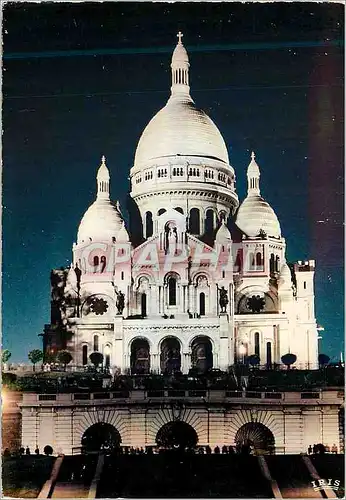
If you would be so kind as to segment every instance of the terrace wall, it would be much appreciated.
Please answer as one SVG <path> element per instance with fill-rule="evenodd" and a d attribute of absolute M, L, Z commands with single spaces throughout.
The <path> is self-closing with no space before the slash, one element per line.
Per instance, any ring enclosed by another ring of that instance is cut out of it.
<path fill-rule="evenodd" d="M 277 393 L 260 393 L 229 391 L 201 391 L 200 395 L 195 391 L 147 391 L 88 393 L 42 394 L 24 393 L 22 405 L 22 444 L 33 449 L 38 445 L 41 450 L 47 444 L 52 446 L 55 453 L 73 454 L 81 452 L 81 440 L 84 433 L 94 423 L 103 422 L 112 424 L 120 433 L 123 446 L 143 447 L 154 446 L 157 433 L 164 424 L 178 420 L 186 422 L 194 428 L 198 436 L 198 444 L 212 446 L 235 445 L 235 437 L 238 430 L 246 423 L 257 422 L 266 426 L 274 436 L 276 454 L 293 454 L 305 452 L 310 444 L 321 443 L 331 446 L 339 443 L 338 411 L 343 403 L 342 394 L 335 390 L 327 390 L 310 393 L 291 392 Z"/>

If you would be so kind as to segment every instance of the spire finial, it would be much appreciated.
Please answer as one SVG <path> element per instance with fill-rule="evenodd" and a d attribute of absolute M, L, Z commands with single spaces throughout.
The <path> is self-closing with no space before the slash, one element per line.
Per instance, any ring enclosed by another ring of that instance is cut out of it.
<path fill-rule="evenodd" d="M 172 57 L 171 65 L 172 73 L 172 85 L 171 87 L 172 97 L 178 96 L 191 101 L 189 90 L 189 60 L 187 52 L 182 42 L 183 33 L 180 30 L 177 34 L 178 42 L 173 52 Z"/>
<path fill-rule="evenodd" d="M 102 155 L 101 160 L 101 164 L 98 169 L 97 174 L 97 199 L 109 199 L 109 184 L 110 178 L 109 171 L 106 165 L 106 159 L 104 155 Z"/>
<path fill-rule="evenodd" d="M 255 160 L 256 156 L 254 152 L 255 151 L 252 151 L 251 156 L 251 162 L 250 162 L 247 170 L 248 186 L 248 195 L 260 195 L 259 181 L 260 177 L 260 171 L 256 161 Z"/>

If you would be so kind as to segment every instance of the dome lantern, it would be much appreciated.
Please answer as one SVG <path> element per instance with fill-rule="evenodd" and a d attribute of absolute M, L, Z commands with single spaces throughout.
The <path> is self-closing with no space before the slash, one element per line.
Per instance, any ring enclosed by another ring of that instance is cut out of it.
<path fill-rule="evenodd" d="M 183 96 L 187 97 L 191 100 L 190 94 L 189 79 L 189 60 L 187 52 L 181 41 L 183 35 L 180 31 L 177 35 L 178 41 L 172 56 L 171 66 L 172 72 L 172 84 L 171 89 L 172 97 L 177 96 Z"/>
<path fill-rule="evenodd" d="M 109 171 L 106 165 L 106 159 L 104 155 L 103 155 L 101 160 L 101 164 L 98 170 L 97 175 L 97 199 L 105 199 L 109 200 L 110 191 L 109 186 L 110 176 Z"/>
<path fill-rule="evenodd" d="M 248 196 L 255 195 L 260 196 L 259 179 L 260 181 L 260 170 L 258 165 L 255 160 L 255 154 L 253 151 L 251 154 L 251 161 L 248 167 L 247 173 L 248 187 Z"/>

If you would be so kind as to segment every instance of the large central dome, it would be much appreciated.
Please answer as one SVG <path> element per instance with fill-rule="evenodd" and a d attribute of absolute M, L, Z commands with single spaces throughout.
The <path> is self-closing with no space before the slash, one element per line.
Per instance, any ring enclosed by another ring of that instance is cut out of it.
<path fill-rule="evenodd" d="M 235 175 L 233 167 L 229 163 L 228 152 L 224 141 L 217 127 L 204 111 L 198 109 L 190 95 L 189 76 L 189 60 L 187 52 L 181 41 L 182 35 L 179 31 L 177 44 L 173 52 L 171 64 L 171 94 L 166 104 L 150 121 L 144 130 L 138 143 L 133 166 L 130 171 L 131 195 L 138 207 L 142 221 L 143 233 L 147 239 L 159 226 L 159 219 L 169 208 L 185 215 L 189 232 L 196 236 L 201 236 L 217 227 L 221 221 L 233 215 L 239 203 L 235 188 Z M 193 225 L 194 217 L 197 222 Z"/>
<path fill-rule="evenodd" d="M 143 132 L 138 144 L 135 157 L 134 168 L 135 172 L 148 166 L 151 161 L 160 158 L 166 158 L 178 155 L 212 158 L 223 162 L 228 165 L 229 159 L 225 143 L 216 125 L 204 112 L 196 107 L 190 95 L 189 78 L 189 61 L 187 52 L 179 36 L 179 41 L 173 53 L 171 66 L 172 72 L 172 78 L 171 95 L 165 107 L 160 110 L 151 120 Z"/>
<path fill-rule="evenodd" d="M 210 157 L 229 163 L 228 155 L 225 143 L 218 129 L 212 120 L 201 110 L 197 108 L 191 98 L 187 97 L 178 97 L 172 96 L 164 107 L 154 116 L 145 129 L 141 137 L 136 151 L 135 160 L 135 171 L 139 167 L 146 165 L 149 161 L 159 158 L 180 155 L 206 157 Z"/>

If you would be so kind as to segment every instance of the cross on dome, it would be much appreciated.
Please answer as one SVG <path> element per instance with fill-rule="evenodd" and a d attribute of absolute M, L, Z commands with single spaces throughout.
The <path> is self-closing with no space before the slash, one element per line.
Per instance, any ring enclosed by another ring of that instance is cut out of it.
<path fill-rule="evenodd" d="M 255 160 L 256 156 L 253 150 L 251 154 L 251 159 L 254 160 Z"/>
<path fill-rule="evenodd" d="M 180 43 L 181 45 L 182 41 L 181 40 L 183 36 L 183 34 L 180 30 L 177 35 L 178 39 L 178 43 Z"/>
<path fill-rule="evenodd" d="M 106 161 L 106 159 L 105 155 L 102 155 L 101 161 L 102 165 L 105 165 Z"/>

